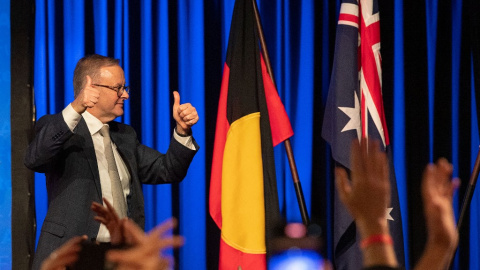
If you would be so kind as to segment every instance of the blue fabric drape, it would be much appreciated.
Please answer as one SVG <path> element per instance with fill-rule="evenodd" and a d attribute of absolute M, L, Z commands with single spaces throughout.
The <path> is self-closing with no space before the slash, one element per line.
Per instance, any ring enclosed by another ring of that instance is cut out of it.
<path fill-rule="evenodd" d="M 180 269 L 215 269 L 217 265 L 219 233 L 208 214 L 208 189 L 217 105 L 234 0 L 144 0 L 140 1 L 116 0 L 36 1 L 34 86 L 37 117 L 61 111 L 73 98 L 72 78 L 76 61 L 86 54 L 99 53 L 120 59 L 127 82 L 131 87 L 131 98 L 125 105 L 125 115 L 118 120 L 133 125 L 143 143 L 165 153 L 173 131 L 174 122 L 171 116 L 174 89 L 180 92 L 181 102 L 191 102 L 197 109 L 201 119 L 192 131 L 201 148 L 185 180 L 180 185 L 144 186 L 147 231 L 172 215 L 179 219 L 178 232 L 186 237 L 186 245 L 177 252 L 169 252 L 176 257 Z M 403 223 L 407 269 L 419 259 L 425 238 L 419 186 L 422 171 L 427 162 L 444 155 L 455 164 L 455 175 L 467 182 L 478 147 L 478 135 L 473 78 L 478 72 L 472 67 L 465 30 L 465 0 L 442 0 L 406 1 L 380 1 L 383 80 L 383 94 L 388 125 L 390 129 Z M 289 0 L 258 0 L 265 36 L 279 94 L 290 118 L 295 134 L 291 139 L 297 167 L 311 220 L 321 226 L 325 245 L 324 255 L 332 261 L 333 179 L 329 148 L 320 136 L 321 121 L 328 89 L 339 1 Z M 276 168 L 281 211 L 287 222 L 302 222 L 284 149 L 282 144 L 275 149 Z M 460 242 L 458 269 L 478 269 L 479 238 L 478 231 L 478 195 L 474 195 L 468 231 L 470 242 Z M 46 213 L 47 203 L 44 177 L 37 173 L 35 182 L 38 235 Z M 464 188 L 455 198 L 457 211 L 460 206 Z M 472 121 L 461 121 L 469 116 Z"/>
<path fill-rule="evenodd" d="M 182 102 L 190 102 L 196 106 L 200 119 L 195 128 L 194 135 L 201 148 L 194 160 L 189 173 L 184 181 L 180 183 L 179 192 L 179 207 L 180 231 L 188 240 L 185 245 L 180 251 L 180 269 L 188 269 L 199 268 L 199 262 L 205 262 L 206 258 L 206 246 L 206 234 L 197 232 L 205 232 L 206 208 L 206 169 L 205 152 L 206 148 L 205 141 L 205 105 L 205 80 L 204 29 L 203 0 L 180 0 L 178 4 L 178 41 L 178 87 Z"/>
<path fill-rule="evenodd" d="M 480 228 L 480 196 L 478 196 L 478 190 L 472 200 L 471 208 L 470 213 L 471 214 L 470 225 L 470 244 L 469 243 L 470 254 L 478 254 L 479 250 L 479 244 L 480 236 L 478 228 Z M 471 131 L 471 155 L 470 153 L 471 163 L 470 165 L 473 169 L 474 164 L 477 154 L 478 154 L 476 150 L 479 149 L 480 143 L 478 124 L 477 117 L 478 109 L 475 102 L 475 88 L 473 82 L 473 65 L 470 66 L 472 71 L 471 75 L 472 79 L 471 84 L 472 85 L 470 94 L 471 98 L 471 119 L 470 124 L 472 128 Z M 480 260 L 479 256 L 471 255 L 469 261 L 470 265 L 470 269 L 480 269 Z"/>
<path fill-rule="evenodd" d="M 403 0 L 395 1 L 394 9 L 395 13 L 394 22 L 394 54 L 393 61 L 394 65 L 393 76 L 394 80 L 393 91 L 394 100 L 393 105 L 394 113 L 393 120 L 394 124 L 392 129 L 392 133 L 394 140 L 393 147 L 393 158 L 397 183 L 397 188 L 400 204 L 402 219 L 403 235 L 405 248 L 404 252 L 405 260 L 408 263 L 409 259 L 408 245 L 406 243 L 408 243 L 408 226 L 409 222 L 408 215 L 408 206 L 405 169 L 406 169 L 405 160 L 405 152 L 402 150 L 405 149 L 405 98 L 404 83 L 403 52 L 404 48 L 403 44 L 404 40 L 403 35 Z"/>
<path fill-rule="evenodd" d="M 428 88 L 429 124 L 429 144 L 430 162 L 434 161 L 433 160 L 434 130 L 434 113 L 435 71 L 437 38 L 438 0 L 426 0 L 426 7 L 427 45 L 428 74 Z"/>
<path fill-rule="evenodd" d="M 0 109 L 0 151 L 3 153 L 0 158 L 0 193 L 3 194 L 0 200 L 0 225 L 0 268 L 9 269 L 12 267 L 12 233 L 11 229 L 12 207 L 12 175 L 11 171 L 12 165 L 12 156 L 10 152 L 12 148 L 12 144 L 10 139 L 11 131 L 11 108 L 10 104 L 11 98 L 11 73 L 10 69 L 11 65 L 11 60 L 10 53 L 11 47 L 10 43 L 12 38 L 10 34 L 10 1 L 0 1 L 0 19 L 1 17 L 0 31 L 5 34 L 0 37 L 0 44 L 2 44 L 0 52 L 0 84 L 5 90 L 3 96 L 4 103 Z"/>

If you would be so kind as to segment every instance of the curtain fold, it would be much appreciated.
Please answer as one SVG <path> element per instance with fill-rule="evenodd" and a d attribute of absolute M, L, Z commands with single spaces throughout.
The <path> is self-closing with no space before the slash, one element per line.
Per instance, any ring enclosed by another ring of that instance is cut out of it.
<path fill-rule="evenodd" d="M 21 29 L 16 22 L 11 23 L 10 19 L 18 10 L 19 8 L 10 10 L 10 1 L 2 1 L 0 5 L 1 10 L 0 15 L 4 20 L 0 27 L 4 34 L 0 39 L 2 46 L 0 65 L 0 82 L 5 88 L 4 99 L 7 104 L 0 108 L 0 150 L 3 154 L 0 158 L 0 191 L 4 195 L 0 202 L 0 208 L 5 209 L 0 215 L 0 247 L 0 268 L 12 268 L 12 261 L 8 259 L 12 257 L 12 238 L 16 236 L 11 229 L 11 222 L 14 209 L 18 209 L 12 201 L 12 190 L 21 189 L 12 183 L 12 176 L 19 173 L 18 167 L 16 173 L 11 170 L 17 167 L 15 159 L 19 158 L 14 153 L 8 154 L 15 145 L 10 139 L 11 134 L 15 134 L 15 123 L 19 124 L 18 118 L 14 118 L 14 114 L 11 109 L 15 95 L 13 93 L 13 86 L 16 82 L 12 80 L 11 75 L 12 59 L 19 59 L 18 55 L 11 56 L 11 41 L 19 38 L 9 32 L 12 28 L 16 30 Z"/>
<path fill-rule="evenodd" d="M 178 49 L 178 89 L 182 102 L 190 102 L 195 106 L 200 117 L 193 130 L 195 138 L 201 148 L 194 159 L 188 174 L 183 182 L 179 184 L 179 209 L 180 233 L 186 237 L 186 243 L 180 250 L 180 269 L 205 268 L 206 252 L 206 233 L 205 235 L 207 207 L 206 185 L 208 181 L 206 177 L 205 142 L 205 99 L 209 97 L 204 96 L 205 90 L 205 69 L 204 10 L 204 0 L 178 0 L 178 35 L 177 39 Z"/>

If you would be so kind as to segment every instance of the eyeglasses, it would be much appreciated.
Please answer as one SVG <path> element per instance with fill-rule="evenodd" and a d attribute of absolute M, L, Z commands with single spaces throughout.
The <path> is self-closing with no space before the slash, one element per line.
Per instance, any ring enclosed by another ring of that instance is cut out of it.
<path fill-rule="evenodd" d="M 116 87 L 105 85 L 96 84 L 92 84 L 92 85 L 100 87 L 108 88 L 109 89 L 117 92 L 117 96 L 120 97 L 122 96 L 124 92 L 128 92 L 126 93 L 129 94 L 130 88 L 130 87 L 125 85 Z"/>

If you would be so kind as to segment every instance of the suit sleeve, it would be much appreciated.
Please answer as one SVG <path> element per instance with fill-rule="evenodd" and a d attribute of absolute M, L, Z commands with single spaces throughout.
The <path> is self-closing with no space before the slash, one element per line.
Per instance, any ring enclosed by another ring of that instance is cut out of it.
<path fill-rule="evenodd" d="M 193 140 L 196 150 L 192 150 L 183 145 L 173 138 L 172 138 L 166 154 L 163 154 L 153 149 L 141 144 L 137 144 L 138 171 L 140 182 L 144 184 L 157 184 L 179 182 L 184 179 L 195 154 L 196 154 L 199 148 L 198 144 Z"/>
<path fill-rule="evenodd" d="M 64 144 L 73 134 L 65 122 L 61 113 L 53 115 L 46 115 L 39 119 L 35 126 L 35 137 L 28 147 L 25 155 L 24 162 L 25 166 L 35 171 L 40 172 L 48 171 L 48 169 L 62 149 Z"/>

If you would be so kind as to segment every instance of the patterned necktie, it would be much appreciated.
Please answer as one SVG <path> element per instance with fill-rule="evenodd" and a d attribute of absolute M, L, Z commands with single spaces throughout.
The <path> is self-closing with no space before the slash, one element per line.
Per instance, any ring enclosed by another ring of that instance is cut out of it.
<path fill-rule="evenodd" d="M 105 155 L 108 165 L 108 172 L 110 177 L 111 183 L 111 187 L 113 202 L 113 206 L 120 219 L 127 216 L 127 208 L 124 196 L 121 181 L 118 172 L 113 152 L 109 132 L 109 126 L 103 126 L 99 133 L 103 136 L 103 140 L 105 149 Z"/>

